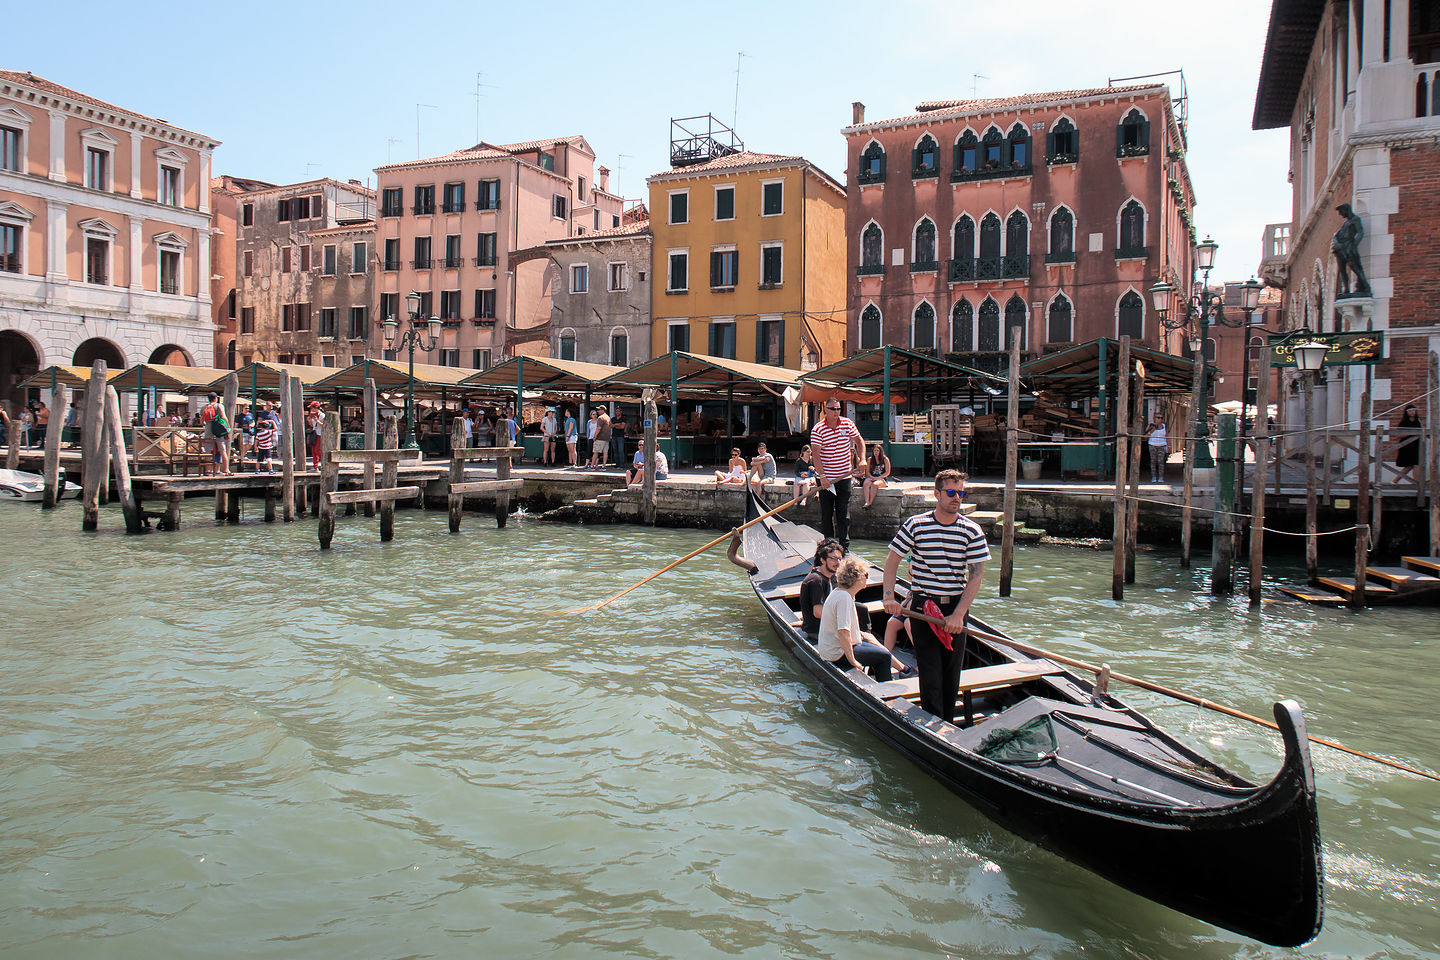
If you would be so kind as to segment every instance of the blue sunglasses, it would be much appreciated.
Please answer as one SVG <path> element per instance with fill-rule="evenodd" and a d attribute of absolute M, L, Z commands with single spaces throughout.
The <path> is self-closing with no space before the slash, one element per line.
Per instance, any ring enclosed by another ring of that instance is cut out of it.
<path fill-rule="evenodd" d="M 946 489 L 942 491 L 946 496 L 953 498 L 963 498 L 965 495 L 965 490 L 960 490 Z"/>

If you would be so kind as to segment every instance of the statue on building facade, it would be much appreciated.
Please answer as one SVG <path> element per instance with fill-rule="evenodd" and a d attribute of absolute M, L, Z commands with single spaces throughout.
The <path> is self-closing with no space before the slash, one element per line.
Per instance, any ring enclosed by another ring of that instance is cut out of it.
<path fill-rule="evenodd" d="M 1337 299 L 1371 296 L 1371 291 L 1360 259 L 1359 245 L 1364 235 L 1364 228 L 1360 216 L 1354 212 L 1349 204 L 1341 204 L 1335 209 L 1346 220 L 1335 233 L 1332 240 L 1332 248 L 1337 260 L 1339 289 Z"/>

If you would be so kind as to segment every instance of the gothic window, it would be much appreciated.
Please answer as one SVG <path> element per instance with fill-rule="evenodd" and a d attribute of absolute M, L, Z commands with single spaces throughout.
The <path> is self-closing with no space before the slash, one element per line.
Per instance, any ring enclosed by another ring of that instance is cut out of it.
<path fill-rule="evenodd" d="M 1010 256 L 1021 256 L 1028 253 L 1028 222 L 1022 211 L 1016 210 L 1008 218 L 1006 228 L 1006 254 Z"/>
<path fill-rule="evenodd" d="M 933 266 L 937 262 L 936 245 L 936 229 L 934 223 L 928 218 L 922 218 L 915 230 L 913 265 L 918 268 L 927 265 Z"/>
<path fill-rule="evenodd" d="M 1131 289 L 1119 300 L 1117 332 L 1117 336 L 1129 336 L 1135 339 L 1140 339 L 1143 335 L 1144 304 L 1142 297 Z"/>
<path fill-rule="evenodd" d="M 1016 123 L 1008 135 L 1008 153 L 1010 166 L 1017 169 L 1029 166 L 1030 162 L 1030 139 L 1027 129 L 1023 123 Z"/>
<path fill-rule="evenodd" d="M 913 348 L 929 350 L 935 347 L 935 310 L 928 302 L 922 301 L 915 309 L 912 320 L 912 333 L 911 344 Z"/>
<path fill-rule="evenodd" d="M 883 233 L 880 227 L 872 221 L 862 233 L 862 259 L 861 266 L 870 267 L 883 267 Z"/>
<path fill-rule="evenodd" d="M 987 169 L 999 169 L 1003 163 L 1004 157 L 1005 140 L 998 128 L 992 126 L 985 134 L 982 143 L 983 167 Z"/>
<path fill-rule="evenodd" d="M 979 351 L 996 352 L 1002 350 L 1000 331 L 1000 316 L 999 307 L 993 298 L 987 297 L 982 303 L 979 309 L 978 334 L 978 347 Z"/>
<path fill-rule="evenodd" d="M 913 156 L 912 175 L 917 178 L 932 177 L 938 175 L 938 147 L 935 140 L 927 133 L 915 147 Z"/>
<path fill-rule="evenodd" d="M 1078 132 L 1071 120 L 1062 117 L 1051 129 L 1047 135 L 1047 162 L 1053 164 L 1075 162 L 1078 158 Z"/>
<path fill-rule="evenodd" d="M 968 215 L 962 215 L 955 225 L 953 236 L 953 255 L 955 259 L 966 260 L 974 259 L 975 254 L 975 223 Z"/>
<path fill-rule="evenodd" d="M 979 169 L 979 142 L 976 136 L 972 131 L 966 130 L 955 145 L 955 160 L 954 164 L 957 174 L 974 173 Z"/>
<path fill-rule="evenodd" d="M 1059 206 L 1050 218 L 1049 253 L 1048 258 L 1051 263 L 1073 262 L 1075 258 L 1074 239 L 1074 216 L 1066 206 Z"/>
<path fill-rule="evenodd" d="M 1117 157 L 1139 156 L 1148 154 L 1150 145 L 1150 123 L 1138 109 L 1132 109 L 1116 128 Z"/>
<path fill-rule="evenodd" d="M 1143 255 L 1145 247 L 1145 219 L 1144 210 L 1138 201 L 1131 200 L 1121 210 L 1119 224 L 1119 252 L 1121 256 Z"/>
<path fill-rule="evenodd" d="M 1007 330 L 1017 330 L 1022 350 L 1028 349 L 1028 328 L 1025 302 L 1017 295 L 1012 295 L 1005 308 L 1005 323 Z M 1006 347 L 1009 343 L 1007 334 Z"/>
<path fill-rule="evenodd" d="M 1052 343 L 1064 343 L 1073 341 L 1073 310 L 1071 302 L 1062 294 L 1058 294 L 1050 304 L 1048 313 L 1047 342 Z"/>
<path fill-rule="evenodd" d="M 884 182 L 885 176 L 885 151 L 876 140 L 871 142 L 860 156 L 858 175 L 858 182 L 862 184 Z"/>
<path fill-rule="evenodd" d="M 973 308 L 969 301 L 962 298 L 953 306 L 951 327 L 952 339 L 951 349 L 955 352 L 968 352 L 974 348 L 974 313 Z"/>
<path fill-rule="evenodd" d="M 993 213 L 989 213 L 982 220 L 980 230 L 980 258 L 985 259 L 998 259 L 1001 255 L 1001 224 L 999 218 Z"/>
<path fill-rule="evenodd" d="M 860 350 L 872 349 L 881 346 L 881 315 L 877 307 L 873 304 L 869 304 L 862 312 L 860 319 L 859 330 Z"/>

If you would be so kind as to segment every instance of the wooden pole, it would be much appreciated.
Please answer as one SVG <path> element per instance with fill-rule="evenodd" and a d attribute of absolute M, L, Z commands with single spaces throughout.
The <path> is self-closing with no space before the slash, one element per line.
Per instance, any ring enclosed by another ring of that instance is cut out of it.
<path fill-rule="evenodd" d="M 273 523 L 276 519 L 276 497 L 274 485 L 266 485 L 264 493 L 264 521 L 268 523 Z"/>
<path fill-rule="evenodd" d="M 463 481 L 465 468 L 464 425 L 463 418 L 457 417 L 452 421 L 451 438 L 451 459 L 449 471 L 449 481 L 451 488 Z M 464 496 L 451 492 L 448 497 L 449 515 L 448 519 L 449 531 L 454 534 L 460 531 Z M 366 468 L 373 471 L 373 467 Z"/>
<path fill-rule="evenodd" d="M 641 522 L 647 525 L 653 525 L 656 517 L 656 465 L 655 454 L 658 450 L 658 407 L 656 401 L 657 391 L 648 388 L 643 394 L 644 402 L 642 419 L 645 450 L 641 505 Z"/>
<path fill-rule="evenodd" d="M 1370 369 L 1367 365 L 1366 387 L 1362 390 L 1359 428 L 1356 512 L 1356 527 L 1354 566 L 1354 586 L 1349 599 L 1349 607 L 1360 610 L 1366 606 L 1366 586 L 1369 551 L 1371 547 L 1370 512 L 1370 472 L 1372 467 L 1370 452 L 1372 405 L 1370 386 Z"/>
<path fill-rule="evenodd" d="M 1270 455 L 1267 414 L 1270 371 L 1267 358 L 1263 358 L 1257 379 L 1256 412 L 1254 419 L 1255 466 L 1251 487 L 1251 513 L 1248 592 L 1250 607 L 1258 606 L 1262 603 L 1264 530 L 1266 499 L 1266 477 Z"/>
<path fill-rule="evenodd" d="M 18 418 L 10 418 L 7 442 L 7 451 L 5 461 L 6 469 L 13 470 L 18 467 L 21 429 Z"/>
<path fill-rule="evenodd" d="M 299 476 L 308 471 L 308 459 L 305 443 L 303 392 L 302 385 L 298 377 L 292 377 L 290 381 L 290 392 L 292 397 L 293 423 L 291 435 L 292 445 L 292 455 L 294 459 L 293 475 Z M 306 502 L 307 486 L 302 481 L 295 484 L 295 509 L 297 517 L 303 517 L 306 511 Z"/>
<path fill-rule="evenodd" d="M 393 541 L 394 529 L 394 501 L 386 500 L 381 503 L 379 509 L 381 542 Z M 397 485 L 398 473 L 398 461 L 389 458 L 382 466 L 381 489 L 392 489 Z M 386 424 L 382 449 L 395 450 L 399 449 L 399 435 L 396 417 L 388 417 Z"/>
<path fill-rule="evenodd" d="M 1427 456 L 1428 491 L 1430 527 L 1429 556 L 1440 556 L 1440 353 L 1432 351 L 1429 355 L 1429 377 L 1428 427 L 1429 437 Z"/>
<path fill-rule="evenodd" d="M 507 521 L 510 503 L 510 494 L 507 490 L 496 494 L 495 509 L 496 520 L 498 529 L 505 529 Z M 511 457 L 507 455 L 497 457 L 496 474 L 498 480 L 508 480 L 511 476 Z"/>
<path fill-rule="evenodd" d="M 82 530 L 93 531 L 98 530 L 98 511 L 100 490 L 106 483 L 105 459 L 103 454 L 106 438 L 103 430 L 105 391 L 108 380 L 107 366 L 105 360 L 96 360 L 92 366 L 91 376 L 87 387 L 82 432 L 82 457 L 83 491 Z"/>
<path fill-rule="evenodd" d="M 367 378 L 364 385 L 363 402 L 363 411 L 364 449 L 377 449 L 378 435 L 378 405 L 376 381 L 372 378 Z M 374 462 L 367 461 L 362 467 L 362 489 L 369 491 L 375 489 L 376 476 Z M 375 503 L 366 501 L 362 506 L 364 517 L 371 518 L 375 517 Z"/>
<path fill-rule="evenodd" d="M 1138 527 L 1140 483 L 1140 472 L 1143 466 L 1142 458 L 1145 453 L 1144 433 L 1146 424 L 1144 404 L 1146 387 L 1146 373 L 1143 363 L 1136 361 L 1135 366 L 1136 388 L 1132 403 L 1133 408 L 1129 465 L 1129 496 L 1126 509 L 1127 524 L 1125 544 L 1125 583 L 1135 583 L 1135 566 L 1138 541 Z"/>
<path fill-rule="evenodd" d="M 1005 468 L 1005 492 L 1003 508 L 1000 583 L 998 596 L 1007 597 L 1011 595 L 1013 573 L 1014 533 L 1017 491 L 1019 397 L 1020 327 L 1006 327 L 1010 333 Z"/>
<path fill-rule="evenodd" d="M 179 529 L 181 518 L 181 511 L 184 495 L 179 492 L 171 492 L 166 495 L 166 507 L 164 515 L 161 521 L 161 529 L 167 531 L 175 531 Z"/>
<path fill-rule="evenodd" d="M 1211 594 L 1217 596 L 1227 595 L 1233 592 L 1234 537 L 1236 436 L 1236 414 L 1221 414 L 1218 419 L 1219 442 L 1217 464 L 1217 482 L 1215 490 L 1215 510 L 1212 520 L 1212 551 Z"/>
<path fill-rule="evenodd" d="M 1117 375 L 1119 382 L 1115 421 L 1117 432 L 1113 510 L 1112 547 L 1112 599 L 1123 600 L 1124 589 L 1125 543 L 1127 529 L 1126 472 L 1129 457 L 1130 427 L 1129 408 L 1131 369 L 1131 341 L 1129 336 L 1121 336 L 1120 341 L 1120 353 Z"/>
<path fill-rule="evenodd" d="M 239 432 L 235 417 L 239 388 L 237 373 L 231 372 L 225 378 L 221 399 L 222 408 L 226 422 L 229 426 L 229 432 L 225 438 L 217 440 L 217 444 L 221 451 L 221 467 L 226 473 L 239 472 L 232 469 L 231 458 L 231 450 L 237 443 Z M 240 491 L 216 491 L 216 519 L 231 522 L 238 522 Z"/>
<path fill-rule="evenodd" d="M 107 385 L 105 400 L 105 430 L 109 441 L 117 491 L 125 521 L 127 534 L 138 534 L 143 532 L 143 526 L 131 481 L 128 458 L 126 453 L 118 392 L 112 387 Z"/>
<path fill-rule="evenodd" d="M 339 411 L 332 411 L 325 416 L 321 439 L 321 483 L 317 503 L 319 510 L 318 532 L 320 548 L 324 550 L 330 549 L 335 527 L 334 507 L 328 495 L 338 490 L 339 465 L 330 455 L 339 448 L 340 432 Z"/>
<path fill-rule="evenodd" d="M 52 422 L 46 434 L 43 467 L 44 478 L 42 509 L 53 509 L 63 491 L 59 474 L 59 456 L 60 444 L 63 431 L 63 419 L 68 408 L 68 390 L 64 384 L 56 384 L 51 392 L 53 411 L 51 418 Z"/>
<path fill-rule="evenodd" d="M 289 374 L 282 370 L 279 374 L 279 384 L 281 429 L 277 442 L 277 452 L 280 460 L 282 479 L 282 519 L 288 523 L 295 519 L 293 444 L 291 438 L 295 426 L 296 420 Z"/>
<path fill-rule="evenodd" d="M 1307 581 L 1311 586 L 1318 582 L 1318 549 L 1317 530 L 1318 495 L 1314 446 L 1315 437 L 1314 386 L 1316 374 L 1309 372 L 1303 374 L 1302 386 L 1305 418 L 1306 506 L 1305 520 Z"/>
<path fill-rule="evenodd" d="M 1182 545 L 1181 566 L 1186 569 L 1190 566 L 1193 529 L 1194 465 L 1198 450 L 1199 437 L 1201 425 L 1204 421 L 1204 399 L 1202 395 L 1205 364 L 1205 344 L 1202 337 L 1199 352 L 1192 352 L 1191 358 L 1193 367 L 1190 415 L 1188 419 L 1184 448 L 1183 477 L 1183 503 L 1181 541 Z"/>

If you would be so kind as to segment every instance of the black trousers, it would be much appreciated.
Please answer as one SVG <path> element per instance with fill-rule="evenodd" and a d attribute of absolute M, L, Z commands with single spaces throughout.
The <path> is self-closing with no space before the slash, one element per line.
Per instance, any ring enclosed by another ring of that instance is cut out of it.
<path fill-rule="evenodd" d="M 952 649 L 947 650 L 932 630 L 930 624 L 920 621 L 912 621 L 913 642 L 916 660 L 921 708 L 949 722 L 954 722 L 959 683 L 966 642 L 963 636 L 952 636 Z M 929 597 L 918 592 L 911 594 L 911 608 L 921 613 L 926 599 L 934 600 L 946 616 L 953 612 L 960 600 L 959 595 L 946 598 Z"/>
<path fill-rule="evenodd" d="M 819 496 L 821 531 L 826 536 L 836 538 L 847 551 L 849 546 L 849 503 L 851 491 L 851 479 L 847 477 L 832 483 L 828 489 L 820 489 Z"/>

